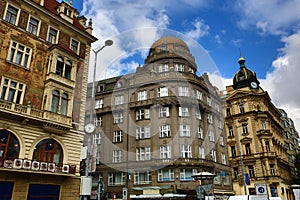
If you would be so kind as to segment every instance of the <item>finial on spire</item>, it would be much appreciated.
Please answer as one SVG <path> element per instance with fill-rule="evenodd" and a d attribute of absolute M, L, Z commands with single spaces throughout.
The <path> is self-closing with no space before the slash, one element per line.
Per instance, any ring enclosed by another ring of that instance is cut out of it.
<path fill-rule="evenodd" d="M 242 54 L 240 49 L 239 47 L 240 58 L 239 56 L 238 62 L 240 65 L 240 67 L 245 67 L 245 60 L 242 56 Z"/>
<path fill-rule="evenodd" d="M 72 7 L 73 1 L 73 0 L 70 0 L 70 4 Z"/>

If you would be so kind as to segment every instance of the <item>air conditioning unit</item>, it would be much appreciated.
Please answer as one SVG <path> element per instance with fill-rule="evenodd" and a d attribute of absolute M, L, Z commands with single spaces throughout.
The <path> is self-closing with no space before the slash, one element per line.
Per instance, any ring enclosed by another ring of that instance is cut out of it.
<path fill-rule="evenodd" d="M 22 167 L 23 160 L 21 159 L 15 159 L 14 161 L 13 168 L 19 169 L 23 168 Z"/>
<path fill-rule="evenodd" d="M 40 165 L 40 171 L 47 171 L 48 169 L 48 163 L 44 162 L 41 162 Z"/>
<path fill-rule="evenodd" d="M 69 173 L 69 165 L 63 165 L 62 168 L 62 173 Z"/>
<path fill-rule="evenodd" d="M 5 160 L 4 163 L 4 168 L 13 168 L 13 161 L 11 160 Z"/>
<path fill-rule="evenodd" d="M 37 170 L 35 171 L 39 170 L 40 164 L 40 162 L 36 161 L 32 161 L 32 165 L 31 169 L 33 170 Z"/>
<path fill-rule="evenodd" d="M 31 161 L 29 160 L 23 160 L 23 164 L 22 168 L 25 169 L 30 169 L 31 167 Z"/>
<path fill-rule="evenodd" d="M 48 171 L 53 172 L 55 172 L 56 167 L 55 163 L 48 163 Z"/>

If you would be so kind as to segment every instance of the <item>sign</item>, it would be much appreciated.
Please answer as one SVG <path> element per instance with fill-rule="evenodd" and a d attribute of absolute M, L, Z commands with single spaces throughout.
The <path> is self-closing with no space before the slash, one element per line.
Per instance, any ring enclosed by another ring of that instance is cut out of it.
<path fill-rule="evenodd" d="M 267 187 L 265 183 L 258 183 L 253 186 L 255 186 L 256 194 L 259 195 L 267 195 Z"/>
<path fill-rule="evenodd" d="M 128 191 L 126 187 L 124 187 L 123 190 L 122 195 L 123 193 L 123 197 L 122 200 L 127 200 L 127 193 Z"/>

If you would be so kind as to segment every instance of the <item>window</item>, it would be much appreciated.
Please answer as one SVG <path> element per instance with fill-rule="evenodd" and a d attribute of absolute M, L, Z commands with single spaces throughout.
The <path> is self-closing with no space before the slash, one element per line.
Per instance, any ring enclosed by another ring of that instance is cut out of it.
<path fill-rule="evenodd" d="M 233 132 L 233 128 L 234 127 L 230 126 L 228 128 L 229 137 L 233 137 L 234 136 Z"/>
<path fill-rule="evenodd" d="M 68 95 L 65 93 L 63 93 L 61 99 L 61 114 L 63 115 L 67 115 L 68 101 Z"/>
<path fill-rule="evenodd" d="M 136 161 L 143 161 L 150 160 L 151 158 L 151 154 L 150 147 L 138 147 L 140 148 L 136 148 Z"/>
<path fill-rule="evenodd" d="M 253 165 L 249 165 L 248 168 L 249 172 L 248 170 L 250 178 L 256 177 L 255 176 L 254 169 Z"/>
<path fill-rule="evenodd" d="M 16 136 L 10 132 L 2 129 L 1 131 L 0 129 L 0 160 L 10 159 L 14 159 L 19 157 L 20 147 L 20 145 L 18 140 Z"/>
<path fill-rule="evenodd" d="M 244 105 L 245 104 L 241 104 L 239 105 L 240 113 L 244 113 L 245 112 Z"/>
<path fill-rule="evenodd" d="M 181 107 L 179 107 L 179 116 L 182 117 L 188 117 L 189 115 L 189 108 L 185 106 Z"/>
<path fill-rule="evenodd" d="M 7 8 L 5 16 L 5 21 L 6 21 L 14 25 L 16 25 L 18 20 L 19 11 L 20 10 L 10 5 L 8 5 Z"/>
<path fill-rule="evenodd" d="M 95 102 L 95 109 L 102 108 L 103 108 L 103 99 L 97 99 Z"/>
<path fill-rule="evenodd" d="M 204 147 L 199 147 L 199 156 L 197 156 L 201 159 L 205 159 L 205 151 Z"/>
<path fill-rule="evenodd" d="M 158 72 L 162 73 L 160 72 L 165 72 L 169 71 L 169 68 L 168 63 L 162 63 L 164 64 L 160 64 L 158 70 Z"/>
<path fill-rule="evenodd" d="M 213 124 L 213 117 L 211 113 L 207 113 L 207 122 L 211 124 Z"/>
<path fill-rule="evenodd" d="M 61 96 L 60 93 L 58 90 L 54 90 L 52 94 L 51 111 L 52 112 L 59 113 L 63 115 L 67 115 L 68 107 L 68 100 L 69 102 L 68 94 L 64 93 Z M 60 111 L 59 109 L 60 107 Z"/>
<path fill-rule="evenodd" d="M 212 106 L 212 99 L 209 97 L 207 97 L 207 104 L 210 106 Z"/>
<path fill-rule="evenodd" d="M 198 127 L 198 137 L 199 139 L 203 139 L 203 131 L 202 127 Z"/>
<path fill-rule="evenodd" d="M 196 174 L 197 174 L 197 169 L 180 169 L 180 181 L 192 181 L 193 179 L 193 177 L 192 176 Z"/>
<path fill-rule="evenodd" d="M 247 128 L 247 124 L 242 124 L 242 134 L 247 134 L 248 132 Z"/>
<path fill-rule="evenodd" d="M 198 109 L 197 108 L 195 112 L 196 118 L 196 119 L 201 120 L 202 119 L 200 110 Z"/>
<path fill-rule="evenodd" d="M 125 182 L 126 176 L 125 172 L 119 172 L 115 173 L 109 173 L 108 178 L 108 184 L 109 186 L 118 185 L 125 185 Z"/>
<path fill-rule="evenodd" d="M 220 184 L 221 182 L 220 172 L 215 172 L 214 181 L 213 180 L 214 184 Z"/>
<path fill-rule="evenodd" d="M 227 164 L 226 161 L 226 155 L 223 153 L 221 153 L 221 160 L 222 164 L 226 165 Z"/>
<path fill-rule="evenodd" d="M 233 167 L 233 174 L 235 179 L 239 178 L 238 177 L 239 172 L 238 171 L 238 167 Z"/>
<path fill-rule="evenodd" d="M 143 109 L 138 109 L 136 112 L 136 120 L 150 119 L 150 109 L 141 108 Z"/>
<path fill-rule="evenodd" d="M 158 88 L 158 97 L 163 97 L 168 96 L 168 88 L 166 87 L 160 87 L 162 88 Z"/>
<path fill-rule="evenodd" d="M 167 159 L 171 158 L 171 147 L 168 145 L 164 145 L 166 146 L 160 146 L 160 159 Z"/>
<path fill-rule="evenodd" d="M 174 63 L 175 71 L 182 72 L 184 72 L 184 64 L 180 63 Z"/>
<path fill-rule="evenodd" d="M 266 151 L 269 152 L 270 152 L 270 142 L 269 141 L 265 141 Z"/>
<path fill-rule="evenodd" d="M 97 144 L 97 145 L 101 144 L 101 134 L 100 133 L 97 133 L 93 134 L 93 144 Z"/>
<path fill-rule="evenodd" d="M 164 118 L 169 117 L 169 107 L 159 107 L 159 116 L 160 118 Z"/>
<path fill-rule="evenodd" d="M 261 120 L 262 125 L 262 129 L 264 130 L 268 129 L 267 128 L 266 120 L 264 119 Z"/>
<path fill-rule="evenodd" d="M 113 142 L 122 142 L 122 137 L 123 135 L 121 130 L 117 130 L 119 131 L 114 131 L 114 137 Z"/>
<path fill-rule="evenodd" d="M 224 139 L 223 135 L 220 135 L 219 140 L 219 144 L 222 146 L 224 146 Z"/>
<path fill-rule="evenodd" d="M 23 67 L 27 69 L 29 69 L 31 57 L 32 55 L 32 49 L 14 41 L 11 41 L 10 45 L 9 50 L 7 61 L 8 61 Z"/>
<path fill-rule="evenodd" d="M 113 114 L 114 120 L 114 124 L 124 123 L 123 122 L 123 113 L 122 112 L 118 112 Z"/>
<path fill-rule="evenodd" d="M 68 60 L 65 61 L 63 58 L 64 57 L 59 56 L 57 59 L 56 66 L 56 71 L 55 73 L 60 76 L 61 76 L 70 80 L 71 78 L 72 66 L 72 62 Z"/>
<path fill-rule="evenodd" d="M 192 158 L 191 145 L 181 145 L 181 157 L 184 158 Z"/>
<path fill-rule="evenodd" d="M 181 86 L 178 88 L 179 96 L 189 96 L 189 88 L 184 86 Z"/>
<path fill-rule="evenodd" d="M 46 139 L 41 141 L 35 146 L 35 147 L 33 155 L 33 160 L 41 161 L 46 162 L 53 162 L 57 164 L 62 163 L 63 159 L 63 153 L 62 148 L 58 142 L 53 139 Z"/>
<path fill-rule="evenodd" d="M 120 105 L 124 103 L 124 96 L 122 95 L 117 95 L 119 96 L 115 96 L 114 101 L 114 105 Z"/>
<path fill-rule="evenodd" d="M 134 184 L 148 184 L 152 182 L 152 175 L 150 171 L 144 172 L 135 171 L 134 174 Z"/>
<path fill-rule="evenodd" d="M 170 137 L 171 136 L 170 125 L 161 125 L 160 128 L 160 137 Z"/>
<path fill-rule="evenodd" d="M 270 172 L 271 176 L 276 176 L 275 169 L 275 165 L 274 164 L 270 164 Z"/>
<path fill-rule="evenodd" d="M 32 34 L 34 35 L 38 35 L 38 32 L 40 21 L 36 19 L 31 16 L 30 17 L 28 24 L 27 31 Z"/>
<path fill-rule="evenodd" d="M 13 80 L 3 77 L 2 76 L 1 89 L 1 99 L 19 104 L 22 104 L 25 92 L 26 85 L 23 84 Z"/>
<path fill-rule="evenodd" d="M 226 116 L 231 116 L 231 112 L 230 108 L 226 108 Z"/>
<path fill-rule="evenodd" d="M 212 161 L 217 162 L 216 152 L 217 151 L 212 149 L 210 152 L 210 156 L 212 157 Z"/>
<path fill-rule="evenodd" d="M 188 71 L 191 73 L 195 74 L 195 70 L 193 68 L 189 67 Z"/>
<path fill-rule="evenodd" d="M 150 138 L 150 127 L 140 127 L 136 128 L 136 137 L 137 141 L 139 139 L 145 139 Z"/>
<path fill-rule="evenodd" d="M 248 144 L 245 144 L 246 155 L 251 155 L 251 150 L 249 142 Z"/>
<path fill-rule="evenodd" d="M 72 50 L 77 54 L 79 50 L 79 42 L 73 39 L 71 39 L 71 47 L 70 45 L 71 50 Z"/>
<path fill-rule="evenodd" d="M 160 169 L 158 172 L 158 181 L 174 181 L 174 170 L 172 169 Z"/>
<path fill-rule="evenodd" d="M 235 146 L 231 146 L 231 155 L 233 158 L 236 157 L 236 150 Z"/>
<path fill-rule="evenodd" d="M 208 130 L 208 133 L 209 141 L 214 142 L 215 141 L 215 137 L 214 132 L 213 130 Z"/>
<path fill-rule="evenodd" d="M 94 120 L 94 125 L 97 126 L 102 126 L 102 116 L 98 115 L 97 114 Z"/>
<path fill-rule="evenodd" d="M 120 163 L 122 160 L 122 150 L 113 150 L 113 163 Z"/>
<path fill-rule="evenodd" d="M 145 90 L 143 91 L 139 91 L 138 94 L 138 98 L 137 99 L 138 101 L 147 100 L 147 91 Z"/>
<path fill-rule="evenodd" d="M 58 39 L 58 30 L 55 29 L 51 27 L 49 27 L 48 34 L 48 36 L 47 41 L 53 44 L 56 44 Z"/>
<path fill-rule="evenodd" d="M 196 91 L 196 98 L 199 100 L 203 100 L 203 95 L 201 91 L 197 90 Z"/>
<path fill-rule="evenodd" d="M 180 125 L 180 136 L 185 137 L 190 137 L 190 125 Z"/>

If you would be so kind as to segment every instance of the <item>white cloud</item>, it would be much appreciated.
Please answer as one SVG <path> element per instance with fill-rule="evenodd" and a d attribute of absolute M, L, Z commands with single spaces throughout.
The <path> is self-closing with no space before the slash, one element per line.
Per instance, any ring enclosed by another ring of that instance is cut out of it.
<path fill-rule="evenodd" d="M 209 34 L 209 29 L 210 29 L 208 25 L 206 24 L 205 24 L 204 20 L 198 18 L 193 22 L 192 23 L 192 24 L 194 28 L 186 32 L 185 35 L 188 37 L 196 40 L 204 36 Z"/>

